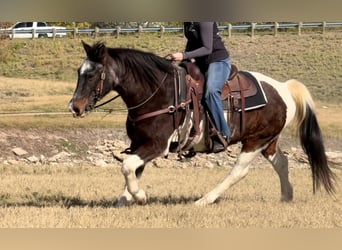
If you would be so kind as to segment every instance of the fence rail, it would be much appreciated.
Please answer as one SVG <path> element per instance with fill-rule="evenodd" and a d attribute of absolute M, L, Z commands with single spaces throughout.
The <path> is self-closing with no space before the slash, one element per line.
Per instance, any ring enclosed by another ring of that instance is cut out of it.
<path fill-rule="evenodd" d="M 274 35 L 277 35 L 279 31 L 284 30 L 294 29 L 297 34 L 300 35 L 302 34 L 302 30 L 306 28 L 313 28 L 321 30 L 322 33 L 325 33 L 328 28 L 331 29 L 342 28 L 342 22 L 304 22 L 290 23 L 292 22 L 285 23 L 276 22 L 272 23 L 255 23 L 235 24 L 221 25 L 218 27 L 220 31 L 228 31 L 228 36 L 232 36 L 232 31 L 244 31 L 252 36 L 254 36 L 258 30 L 267 31 L 273 32 Z M 53 38 L 57 37 L 60 33 L 64 33 L 71 34 L 68 36 L 74 38 L 80 35 L 90 35 L 95 37 L 102 35 L 112 35 L 119 36 L 125 33 L 159 32 L 161 36 L 167 32 L 183 32 L 183 27 L 166 27 L 162 26 L 156 27 L 147 27 L 139 26 L 135 28 L 127 28 L 118 26 L 113 28 L 84 28 L 80 29 L 76 28 L 61 30 L 57 30 L 53 29 L 41 31 L 32 29 L 24 32 L 32 34 L 33 39 L 35 34 L 42 32 L 53 32 Z M 5 30 L 0 30 L 0 38 L 8 37 L 9 33 L 13 34 L 13 31 Z M 23 31 L 19 32 L 23 34 Z"/>

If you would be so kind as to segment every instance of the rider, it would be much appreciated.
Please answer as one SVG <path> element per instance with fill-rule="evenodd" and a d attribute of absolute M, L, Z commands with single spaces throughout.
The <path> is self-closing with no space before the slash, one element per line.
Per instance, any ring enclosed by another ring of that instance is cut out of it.
<path fill-rule="evenodd" d="M 221 90 L 224 84 L 228 79 L 231 68 L 231 63 L 228 51 L 218 33 L 218 27 L 216 22 L 184 22 L 184 34 L 187 39 L 186 47 L 184 52 L 176 52 L 171 55 L 173 60 L 181 61 L 184 60 L 195 59 L 196 64 L 197 64 L 206 77 L 205 100 L 207 106 L 215 123 L 218 132 L 229 142 L 229 137 L 231 136 L 231 132 L 226 120 L 225 120 L 223 107 L 221 99 Z M 219 152 L 224 150 L 225 148 L 220 140 L 216 139 L 213 146 L 213 152 Z"/>

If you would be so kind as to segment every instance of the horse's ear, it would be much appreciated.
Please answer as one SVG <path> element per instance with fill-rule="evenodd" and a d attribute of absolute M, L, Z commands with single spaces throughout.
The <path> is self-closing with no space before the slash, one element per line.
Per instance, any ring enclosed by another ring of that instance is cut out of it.
<path fill-rule="evenodd" d="M 104 64 L 106 60 L 107 56 L 107 48 L 104 44 L 100 44 L 96 52 L 97 55 L 101 62 Z"/>
<path fill-rule="evenodd" d="M 87 55 L 88 55 L 91 49 L 91 46 L 86 43 L 82 40 L 83 41 L 81 41 L 85 51 Z"/>

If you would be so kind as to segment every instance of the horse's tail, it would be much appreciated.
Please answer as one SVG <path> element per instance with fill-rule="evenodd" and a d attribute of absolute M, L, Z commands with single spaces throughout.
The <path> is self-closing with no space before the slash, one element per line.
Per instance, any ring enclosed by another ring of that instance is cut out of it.
<path fill-rule="evenodd" d="M 290 80 L 286 83 L 296 104 L 296 112 L 294 120 L 294 124 L 299 132 L 300 142 L 305 153 L 307 154 L 311 169 L 313 181 L 313 192 L 323 184 L 325 189 L 330 195 L 335 193 L 335 189 L 334 185 L 335 179 L 335 174 L 329 168 L 322 137 L 321 132 L 314 109 L 314 103 L 310 93 L 305 85 L 295 80 Z"/>

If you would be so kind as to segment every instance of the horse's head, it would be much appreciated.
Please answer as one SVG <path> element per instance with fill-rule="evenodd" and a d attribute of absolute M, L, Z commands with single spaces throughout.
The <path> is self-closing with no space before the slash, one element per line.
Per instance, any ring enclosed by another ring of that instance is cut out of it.
<path fill-rule="evenodd" d="M 113 70 L 109 65 L 114 62 L 107 52 L 107 49 L 103 43 L 97 43 L 93 46 L 91 46 L 82 41 L 83 46 L 87 56 L 85 60 L 78 70 L 78 76 L 77 85 L 72 98 L 69 104 L 69 110 L 73 113 L 74 117 L 84 117 L 86 113 L 91 111 L 95 106 L 96 102 L 98 101 L 112 90 L 114 84 L 115 74 Z"/>

